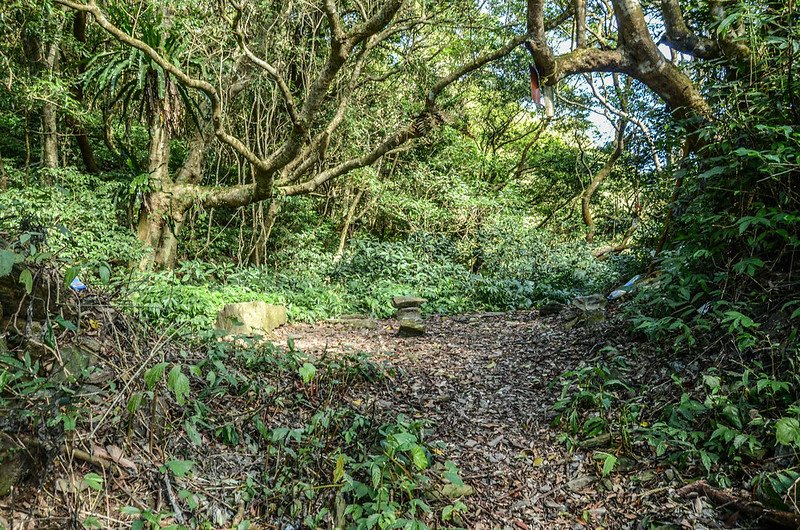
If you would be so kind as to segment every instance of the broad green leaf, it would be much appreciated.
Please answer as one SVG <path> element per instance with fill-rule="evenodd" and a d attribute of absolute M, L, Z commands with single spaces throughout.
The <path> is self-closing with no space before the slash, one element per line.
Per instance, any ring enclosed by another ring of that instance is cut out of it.
<path fill-rule="evenodd" d="M 308 384 L 314 377 L 316 373 L 316 366 L 310 363 L 306 362 L 297 370 L 302 379 L 304 384 Z"/>
<path fill-rule="evenodd" d="M 337 458 L 336 465 L 333 474 L 333 482 L 337 483 L 343 478 L 344 474 L 344 469 L 345 459 L 344 455 L 340 454 Z"/>
<path fill-rule="evenodd" d="M 392 435 L 389 437 L 390 447 L 399 450 L 407 450 L 411 448 L 413 444 L 417 444 L 417 437 L 412 433 L 405 432 L 401 432 Z"/>
<path fill-rule="evenodd" d="M 779 444 L 788 446 L 792 445 L 800 447 L 800 421 L 796 418 L 782 417 L 776 424 L 776 439 Z"/>
<path fill-rule="evenodd" d="M 175 364 L 169 373 L 167 383 L 168 388 L 172 391 L 175 396 L 176 400 L 179 405 L 183 405 L 189 394 L 190 388 L 189 378 L 182 372 L 180 365 Z"/>
<path fill-rule="evenodd" d="M 98 274 L 101 280 L 104 284 L 108 284 L 110 279 L 111 271 L 110 266 L 104 263 L 98 267 Z"/>
<path fill-rule="evenodd" d="M 202 438 L 199 432 L 195 426 L 188 419 L 184 424 L 184 429 L 191 443 L 196 446 L 201 446 L 203 442 Z"/>
<path fill-rule="evenodd" d="M 183 477 L 187 475 L 191 470 L 195 463 L 194 461 L 188 460 L 170 460 L 165 463 L 166 468 L 168 468 L 175 476 L 179 477 Z"/>
<path fill-rule="evenodd" d="M 100 491 L 102 489 L 103 481 L 103 477 L 97 474 L 92 472 L 87 474 L 83 477 L 83 482 L 90 488 L 96 491 Z"/>
<path fill-rule="evenodd" d="M 64 278 L 64 285 L 66 289 L 69 289 L 72 282 L 77 276 L 80 270 L 79 267 L 74 266 L 68 268 L 65 273 Z"/>
<path fill-rule="evenodd" d="M 8 250 L 0 250 L 0 277 L 6 276 L 11 273 L 14 264 L 21 262 L 23 260 L 23 256 L 17 254 L 12 251 Z"/>
<path fill-rule="evenodd" d="M 371 480 L 373 488 L 377 488 L 380 486 L 382 478 L 382 473 L 381 469 L 379 465 L 373 465 L 371 468 Z"/>
<path fill-rule="evenodd" d="M 162 377 L 168 364 L 168 363 L 163 362 L 157 364 L 145 371 L 143 376 L 146 384 L 149 390 L 152 390 L 156 384 Z"/>
<path fill-rule="evenodd" d="M 30 268 L 26 268 L 21 271 L 19 278 L 19 283 L 22 283 L 25 287 L 26 293 L 31 295 L 33 286 L 33 277 Z"/>
<path fill-rule="evenodd" d="M 602 474 L 604 477 L 609 475 L 613 470 L 617 462 L 617 458 L 613 455 L 609 455 L 605 460 L 602 470 Z"/>
<path fill-rule="evenodd" d="M 142 392 L 136 392 L 131 395 L 127 405 L 127 409 L 130 414 L 134 414 L 140 407 L 142 403 L 144 395 Z"/>
<path fill-rule="evenodd" d="M 428 460 L 423 447 L 419 445 L 416 445 L 411 448 L 411 452 L 414 465 L 420 470 L 424 470 L 428 468 L 429 464 Z"/>

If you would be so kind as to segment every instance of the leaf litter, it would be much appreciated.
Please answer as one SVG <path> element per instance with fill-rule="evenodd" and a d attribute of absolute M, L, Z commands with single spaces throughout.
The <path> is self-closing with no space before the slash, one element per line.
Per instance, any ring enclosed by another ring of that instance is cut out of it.
<path fill-rule="evenodd" d="M 391 380 L 355 384 L 346 395 L 331 396 L 377 416 L 404 415 L 432 420 L 432 438 L 443 442 L 435 457 L 456 463 L 464 482 L 444 484 L 442 494 L 463 499 L 469 508 L 463 526 L 476 530 L 559 529 L 722 528 L 717 512 L 698 494 L 683 498 L 674 492 L 685 484 L 677 472 L 631 458 L 604 477 L 603 465 L 589 448 L 568 451 L 558 428 L 552 426 L 552 405 L 559 396 L 558 375 L 580 365 L 610 343 L 624 351 L 633 341 L 618 325 L 608 321 L 586 328 L 570 328 L 563 316 L 540 317 L 536 311 L 429 317 L 425 336 L 400 338 L 395 320 L 379 321 L 372 329 L 356 328 L 340 322 L 289 325 L 275 331 L 274 344 L 287 349 L 289 342 L 312 359 L 363 352 L 390 368 Z M 277 478 L 280 462 L 265 462 L 257 447 L 219 443 L 218 436 L 247 440 L 243 418 L 262 416 L 270 427 L 301 425 L 306 418 L 281 401 L 286 392 L 296 392 L 301 381 L 275 381 L 276 388 L 269 395 L 207 396 L 208 420 L 221 427 L 214 437 L 192 425 L 185 406 L 190 376 L 175 367 L 202 361 L 202 353 L 185 351 L 165 338 L 142 335 L 126 317 L 102 307 L 84 316 L 102 321 L 115 333 L 89 332 L 100 354 L 100 369 L 81 390 L 89 396 L 82 402 L 92 420 L 69 434 L 60 433 L 48 451 L 58 453 L 53 466 L 39 481 L 0 500 L 0 525 L 8 529 L 77 528 L 90 519 L 102 528 L 130 528 L 130 515 L 150 509 L 171 511 L 175 515 L 161 523 L 187 523 L 183 510 L 202 512 L 219 528 L 234 528 L 254 513 L 245 491 L 247 482 L 268 468 Z M 161 359 L 157 372 L 167 379 L 174 396 L 162 396 L 147 414 L 125 420 L 124 406 L 136 402 L 143 371 Z M 250 528 L 300 529 L 293 520 L 260 520 Z M 312 363 L 298 371 L 304 383 L 313 379 Z"/>

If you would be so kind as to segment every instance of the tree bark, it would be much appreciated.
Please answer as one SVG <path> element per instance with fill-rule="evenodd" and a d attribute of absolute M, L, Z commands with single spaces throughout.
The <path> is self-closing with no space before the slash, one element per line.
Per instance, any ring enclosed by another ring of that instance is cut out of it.
<path fill-rule="evenodd" d="M 43 104 L 41 109 L 42 127 L 42 163 L 45 168 L 56 168 L 59 166 L 58 159 L 58 125 L 56 105 L 48 99 Z M 45 74 L 53 78 L 57 67 L 57 63 L 59 48 L 56 43 L 52 43 L 47 47 L 47 51 L 44 57 Z"/>
<path fill-rule="evenodd" d="M 258 267 L 265 265 L 268 256 L 267 245 L 281 208 L 281 204 L 277 199 L 273 199 L 270 203 L 266 213 L 260 223 L 260 233 L 251 251 L 249 258 L 250 263 Z"/>
<path fill-rule="evenodd" d="M 97 166 L 92 147 L 86 132 L 80 124 L 75 119 L 68 116 L 66 120 L 76 140 L 86 172 L 94 174 L 99 173 L 99 167 Z M 85 12 L 77 11 L 74 13 L 73 26 L 73 36 L 80 44 L 85 44 L 86 40 L 86 36 L 87 16 Z M 83 105 L 84 99 L 84 93 L 80 80 L 77 80 L 71 87 L 72 95 L 79 104 Z M 86 71 L 86 63 L 82 51 L 78 59 L 78 65 L 77 69 L 79 77 Z"/>
<path fill-rule="evenodd" d="M 596 231 L 596 227 L 591 210 L 590 202 L 596 190 L 605 180 L 611 173 L 617 161 L 620 157 L 623 151 L 623 143 L 619 134 L 614 150 L 601 169 L 595 173 L 590 182 L 581 195 L 581 206 L 582 218 L 588 229 L 586 236 L 587 243 L 592 243 Z M 624 122 L 618 126 L 624 131 Z"/>
<path fill-rule="evenodd" d="M 711 116 L 711 109 L 690 78 L 664 57 L 650 35 L 639 0 L 611 0 L 618 29 L 618 45 L 616 49 L 578 48 L 568 53 L 556 56 L 547 41 L 543 16 L 545 0 L 528 0 L 527 19 L 529 34 L 528 44 L 544 85 L 554 86 L 563 78 L 579 73 L 608 72 L 624 73 L 642 82 L 657 94 L 668 106 L 676 119 L 697 118 L 706 119 Z"/>
<path fill-rule="evenodd" d="M 168 222 L 170 214 L 177 213 L 180 218 L 183 212 L 171 212 L 169 163 L 170 157 L 170 133 L 167 123 L 164 99 L 154 95 L 150 105 L 149 117 L 148 188 L 142 198 L 137 229 L 137 237 L 148 250 L 138 266 L 143 270 L 153 267 L 167 266 L 174 258 L 169 247 L 174 246 L 172 230 Z M 150 70 L 148 83 L 154 83 L 155 72 Z"/>
<path fill-rule="evenodd" d="M 338 262 L 342 257 L 351 226 L 355 217 L 355 212 L 360 201 L 364 194 L 364 189 L 359 189 L 346 213 L 340 233 L 339 243 L 338 244 L 336 253 L 333 261 Z"/>

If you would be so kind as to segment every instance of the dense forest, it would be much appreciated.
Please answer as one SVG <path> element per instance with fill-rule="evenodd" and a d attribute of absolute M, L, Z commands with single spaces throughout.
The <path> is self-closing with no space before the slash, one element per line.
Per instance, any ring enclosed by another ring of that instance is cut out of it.
<path fill-rule="evenodd" d="M 800 11 L 791 0 L 3 0 L 0 17 L 0 528 L 470 529 L 571 529 L 800 528 L 800 262 Z"/>

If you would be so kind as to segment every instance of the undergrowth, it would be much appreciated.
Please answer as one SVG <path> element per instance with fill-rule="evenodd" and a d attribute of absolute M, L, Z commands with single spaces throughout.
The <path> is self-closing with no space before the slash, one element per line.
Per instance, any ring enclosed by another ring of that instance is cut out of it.
<path fill-rule="evenodd" d="M 88 529 L 100 525 L 99 512 L 113 507 L 130 528 L 214 528 L 230 526 L 234 513 L 224 507 L 242 505 L 235 528 L 245 528 L 267 521 L 293 527 L 382 528 L 426 529 L 462 526 L 467 506 L 459 499 L 468 492 L 455 465 L 443 459 L 439 445 L 429 439 L 429 423 L 376 407 L 369 390 L 396 376 L 362 354 L 312 359 L 291 346 L 285 350 L 243 339 L 236 343 L 220 341 L 209 333 L 204 346 L 189 350 L 158 342 L 147 357 L 134 355 L 61 377 L 52 377 L 57 367 L 23 347 L 0 352 L 0 407 L 6 432 L 50 432 L 54 448 L 97 432 L 97 439 L 115 440 L 127 457 L 115 457 L 121 467 L 141 467 L 126 484 L 137 491 L 135 504 L 110 485 L 110 477 L 75 470 L 79 484 L 106 497 L 105 506 L 93 507 L 91 495 L 78 497 L 81 524 Z M 174 486 L 174 497 L 159 511 L 150 484 L 167 483 Z M 88 381 L 101 386 L 89 395 L 84 390 Z M 62 342 L 71 342 L 69 329 L 59 333 Z M 208 481 L 225 486 L 217 490 L 207 489 Z M 61 404 L 56 410 L 50 405 L 54 399 Z"/>
<path fill-rule="evenodd" d="M 256 300 L 287 305 L 290 320 L 311 322 L 347 314 L 363 314 L 383 318 L 393 315 L 392 296 L 415 295 L 428 299 L 422 310 L 430 314 L 458 314 L 479 311 L 503 311 L 529 308 L 547 301 L 565 301 L 578 294 L 590 294 L 607 288 L 629 273 L 635 260 L 610 261 L 597 265 L 587 250 L 577 245 L 565 245 L 549 250 L 544 235 L 528 235 L 518 244 L 513 240 L 492 240 L 493 257 L 487 257 L 482 273 L 474 273 L 460 260 L 458 247 L 445 238 L 414 238 L 401 242 L 383 242 L 367 238 L 355 239 L 340 261 L 320 249 L 298 251 L 291 260 L 281 265 L 239 268 L 229 264 L 194 261 L 181 262 L 174 270 L 143 274 L 125 285 L 133 305 L 152 324 L 160 326 L 182 326 L 185 331 L 197 332 L 212 327 L 218 311 L 227 303 Z M 502 266 L 500 255 L 518 255 L 513 262 Z"/>

